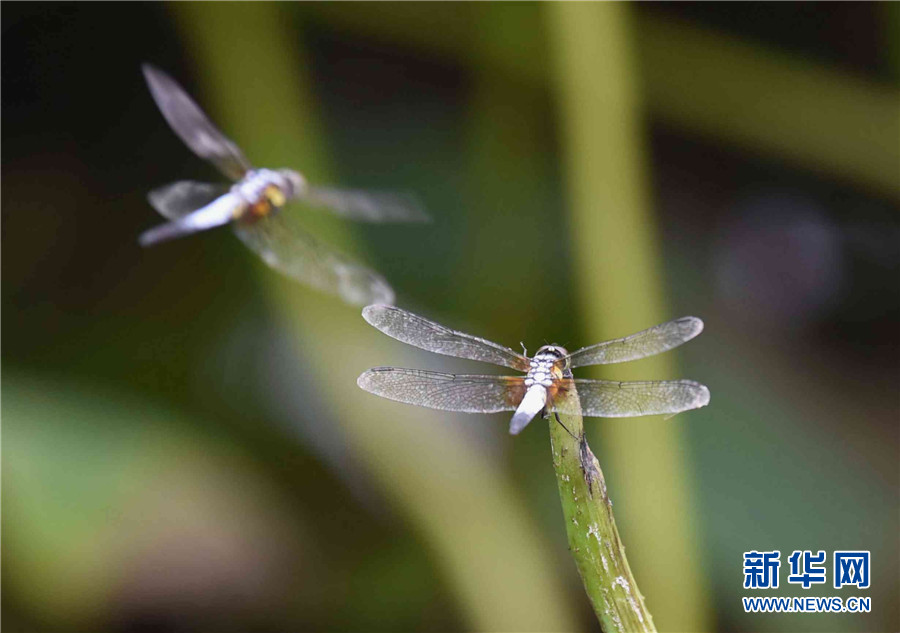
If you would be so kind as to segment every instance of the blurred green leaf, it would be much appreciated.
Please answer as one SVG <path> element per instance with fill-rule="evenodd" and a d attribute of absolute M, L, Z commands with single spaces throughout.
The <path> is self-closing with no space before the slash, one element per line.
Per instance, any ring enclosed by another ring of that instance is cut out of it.
<path fill-rule="evenodd" d="M 415 525 L 434 552 L 471 627 L 480 630 L 572 630 L 576 627 L 569 602 L 532 522 L 499 465 L 472 437 L 437 413 L 377 401 L 357 388 L 354 381 L 362 370 L 399 357 L 405 352 L 366 325 L 355 308 L 287 282 L 263 268 L 262 280 L 279 315 L 299 339 L 306 363 L 316 368 L 316 387 L 330 401 L 347 443 L 375 485 Z M 237 138 L 245 139 L 259 163 L 268 164 L 291 152 L 291 162 L 320 180 L 332 174 L 317 121 L 316 100 L 304 55 L 300 24 L 286 5 L 220 5 L 184 4 L 172 5 L 205 76 L 212 77 L 213 98 Z M 256 84 L 269 87 L 265 98 L 279 107 L 277 134 L 265 134 L 250 118 L 258 96 L 233 79 L 243 73 L 252 73 Z M 327 240 L 338 247 L 349 247 L 348 226 L 339 224 Z"/>
<path fill-rule="evenodd" d="M 650 204 L 645 167 L 644 142 L 632 53 L 632 25 L 629 5 L 610 3 L 554 3 L 546 6 L 556 70 L 560 119 L 571 211 L 570 227 L 579 297 L 590 341 L 610 340 L 664 321 L 659 240 Z M 626 541 L 632 545 L 631 563 L 658 624 L 664 629 L 700 631 L 709 628 L 709 613 L 692 520 L 693 510 L 688 492 L 687 471 L 678 424 L 645 418 L 634 420 L 604 420 L 599 425 L 611 459 L 605 464 L 614 483 L 610 497 L 626 501 L 619 515 Z M 672 377 L 672 358 L 666 354 L 635 365 L 616 366 L 616 380 L 648 378 L 648 371 Z M 670 591 L 672 578 L 678 576 L 679 592 Z"/>
<path fill-rule="evenodd" d="M 782 158 L 806 169 L 818 170 L 854 182 L 897 200 L 900 195 L 900 142 L 900 91 L 895 87 L 881 85 L 813 62 L 805 61 L 692 24 L 676 22 L 643 10 L 635 22 L 634 45 L 640 61 L 630 69 L 643 94 L 634 104 L 685 130 Z M 380 20 L 380 5 L 356 4 L 351 12 L 338 3 L 312 3 L 304 9 L 321 19 L 360 35 L 373 36 L 416 47 L 481 68 L 488 68 L 542 86 L 552 85 L 551 69 L 541 33 L 540 15 L 548 6 L 507 4 L 507 23 L 519 25 L 534 37 L 529 47 L 508 46 L 506 34 L 474 38 L 471 33 L 479 7 L 452 5 L 426 10 L 415 3 L 394 4 L 390 20 Z M 597 77 L 605 60 L 595 59 Z"/>
<path fill-rule="evenodd" d="M 242 593 L 240 608 L 253 618 L 251 605 L 269 600 L 264 593 L 284 584 L 296 568 L 289 554 L 300 554 L 292 537 L 302 530 L 285 512 L 284 500 L 278 498 L 240 452 L 219 441 L 190 431 L 184 418 L 141 399 L 84 382 L 32 377 L 6 370 L 3 383 L 3 477 L 4 601 L 14 595 L 27 617 L 51 630 L 96 630 L 140 612 L 145 606 L 165 612 L 165 604 L 183 594 L 218 607 L 223 615 L 229 613 L 221 591 Z"/>

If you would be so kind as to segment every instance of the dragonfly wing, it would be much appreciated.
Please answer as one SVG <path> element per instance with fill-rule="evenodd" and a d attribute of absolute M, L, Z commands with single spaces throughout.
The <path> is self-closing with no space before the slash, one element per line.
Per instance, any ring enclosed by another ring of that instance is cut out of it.
<path fill-rule="evenodd" d="M 632 417 L 655 414 L 673 414 L 705 406 L 709 403 L 710 395 L 706 386 L 690 380 L 619 382 L 611 381 L 580 379 L 565 379 L 557 382 L 560 391 L 553 400 L 554 409 L 561 413 L 580 414 L 589 417 Z M 573 388 L 578 398 L 570 395 Z"/>
<path fill-rule="evenodd" d="M 690 340 L 700 334 L 703 329 L 703 322 L 699 318 L 688 316 L 664 323 L 632 335 L 583 348 L 571 353 L 568 358 L 571 367 L 616 363 L 634 360 L 658 354 L 674 348 Z"/>
<path fill-rule="evenodd" d="M 365 391 L 396 401 L 442 410 L 472 413 L 490 413 L 515 410 L 525 391 L 524 380 L 520 377 L 474 375 L 458 375 L 391 367 L 379 367 L 363 372 L 356 383 Z"/>
<path fill-rule="evenodd" d="M 492 363 L 527 372 L 529 368 L 529 360 L 513 350 L 487 340 L 447 328 L 397 307 L 385 305 L 369 305 L 364 308 L 362 314 L 366 321 L 387 335 L 406 343 L 432 352 L 455 357 Z"/>
<path fill-rule="evenodd" d="M 148 246 L 179 237 L 226 224 L 230 222 L 241 213 L 246 204 L 234 194 L 226 193 L 205 206 L 170 222 L 147 230 L 139 236 L 139 241 L 142 246 Z"/>
<path fill-rule="evenodd" d="M 394 292 L 386 281 L 377 273 L 350 260 L 320 243 L 302 229 L 289 225 L 281 214 L 275 214 L 260 219 L 252 223 L 235 223 L 234 229 L 239 238 L 271 267 L 301 282 L 323 291 L 338 295 L 349 304 L 364 305 L 375 302 L 391 303 L 394 299 Z"/>
<path fill-rule="evenodd" d="M 144 75 L 154 100 L 172 129 L 194 153 L 216 165 L 223 174 L 236 181 L 241 179 L 252 166 L 234 142 L 229 139 L 211 123 L 207 117 L 177 82 L 164 72 L 148 64 L 142 66 Z"/>
<path fill-rule="evenodd" d="M 149 192 L 148 199 L 151 205 L 162 215 L 168 219 L 175 220 L 207 205 L 214 200 L 227 193 L 229 189 L 227 185 L 189 181 L 179 181 L 158 188 Z"/>
<path fill-rule="evenodd" d="M 352 220 L 375 223 L 400 222 L 429 222 L 430 218 L 424 211 L 417 198 L 410 194 L 341 189 L 325 187 L 310 186 L 302 196 L 309 205 L 326 208 L 341 217 Z"/>

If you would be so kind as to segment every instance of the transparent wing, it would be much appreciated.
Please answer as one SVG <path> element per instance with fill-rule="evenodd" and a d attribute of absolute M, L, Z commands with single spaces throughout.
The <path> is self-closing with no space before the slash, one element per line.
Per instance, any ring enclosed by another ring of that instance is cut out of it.
<path fill-rule="evenodd" d="M 376 223 L 399 222 L 429 222 L 430 218 L 424 211 L 416 197 L 410 194 L 379 192 L 372 192 L 312 186 L 302 196 L 309 205 L 326 208 L 341 217 L 353 220 Z"/>
<path fill-rule="evenodd" d="M 239 238 L 271 267 L 301 282 L 323 291 L 338 295 L 349 304 L 364 305 L 377 302 L 390 303 L 394 300 L 393 290 L 383 278 L 372 270 L 355 263 L 320 243 L 302 229 L 288 225 L 282 214 L 274 214 L 250 223 L 235 223 L 234 229 Z"/>
<path fill-rule="evenodd" d="M 205 206 L 170 222 L 153 228 L 146 231 L 139 236 L 139 243 L 143 246 L 148 246 L 165 241 L 230 223 L 236 216 L 241 214 L 246 203 L 233 194 L 228 193 L 217 198 Z"/>
<path fill-rule="evenodd" d="M 472 375 L 455 375 L 418 370 L 389 367 L 379 367 L 363 372 L 356 383 L 366 391 L 392 400 L 436 409 L 472 413 L 490 413 L 515 410 L 525 393 L 523 377 Z"/>
<path fill-rule="evenodd" d="M 689 380 L 622 382 L 580 379 L 563 379 L 556 382 L 559 391 L 553 399 L 553 408 L 562 413 L 575 414 L 579 413 L 589 417 L 631 417 L 654 414 L 673 414 L 706 406 L 710 398 L 709 390 L 704 385 Z M 574 387 L 579 398 L 574 398 L 569 395 Z"/>
<path fill-rule="evenodd" d="M 203 207 L 229 191 L 229 186 L 220 184 L 207 183 L 191 181 L 179 181 L 155 189 L 149 192 L 148 201 L 161 215 L 171 220 L 175 220 Z"/>
<path fill-rule="evenodd" d="M 616 363 L 634 360 L 658 354 L 674 348 L 690 340 L 700 334 L 703 329 L 703 322 L 698 318 L 689 316 L 680 318 L 623 338 L 608 341 L 577 350 L 568 356 L 570 367 L 574 368 L 582 366 Z"/>
<path fill-rule="evenodd" d="M 529 368 L 529 360 L 513 350 L 487 340 L 447 328 L 399 308 L 385 305 L 369 305 L 363 309 L 363 316 L 366 321 L 387 335 L 406 343 L 432 352 L 455 357 L 492 363 L 527 372 Z"/>
<path fill-rule="evenodd" d="M 162 71 L 148 64 L 143 64 L 142 70 L 154 100 L 172 129 L 195 154 L 213 163 L 225 175 L 235 181 L 240 180 L 251 167 L 249 162 L 238 147 L 212 124 L 206 116 L 176 81 Z"/>

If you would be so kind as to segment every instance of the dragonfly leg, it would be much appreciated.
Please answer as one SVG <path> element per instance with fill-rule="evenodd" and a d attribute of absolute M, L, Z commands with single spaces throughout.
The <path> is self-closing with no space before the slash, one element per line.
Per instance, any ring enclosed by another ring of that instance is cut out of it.
<path fill-rule="evenodd" d="M 574 440 L 578 441 L 581 439 L 571 432 L 562 422 L 557 412 L 554 411 L 554 415 L 556 420 L 560 425 Z M 546 414 L 545 417 L 549 417 Z"/>

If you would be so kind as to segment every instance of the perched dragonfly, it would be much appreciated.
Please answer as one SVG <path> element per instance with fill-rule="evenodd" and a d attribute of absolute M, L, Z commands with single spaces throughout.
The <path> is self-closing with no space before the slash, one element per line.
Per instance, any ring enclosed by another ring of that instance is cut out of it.
<path fill-rule="evenodd" d="M 510 424 L 510 433 L 517 434 L 539 413 L 557 412 L 596 417 L 630 417 L 651 414 L 673 414 L 706 406 L 710 397 L 707 386 L 688 380 L 620 382 L 572 378 L 571 369 L 584 366 L 631 361 L 670 350 L 696 337 L 703 329 L 703 322 L 695 317 L 683 317 L 628 336 L 583 348 L 571 353 L 557 345 L 542 346 L 532 358 L 490 341 L 450 329 L 399 308 L 386 305 L 369 305 L 362 310 L 366 321 L 387 335 L 411 345 L 444 355 L 496 364 L 524 372 L 526 376 L 458 375 L 392 367 L 380 367 L 368 370 L 358 378 L 358 385 L 366 391 L 392 400 L 443 410 L 473 413 L 515 411 Z"/>
<path fill-rule="evenodd" d="M 348 190 L 310 185 L 300 173 L 289 169 L 254 169 L 237 145 L 216 128 L 176 81 L 156 67 L 145 64 L 142 69 L 154 100 L 172 129 L 195 154 L 209 161 L 235 184 L 230 185 L 179 181 L 152 191 L 148 197 L 152 206 L 170 222 L 143 232 L 138 241 L 145 246 L 230 223 L 238 237 L 271 267 L 317 289 L 337 294 L 347 302 L 360 305 L 393 302 L 394 294 L 387 282 L 375 272 L 351 261 L 321 244 L 306 232 L 289 224 L 279 212 L 284 205 L 293 200 L 315 207 L 325 208 L 343 218 L 369 222 L 421 222 L 429 220 L 413 197 L 409 195 Z"/>

